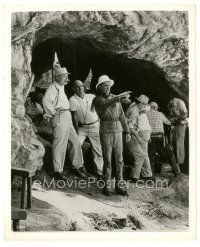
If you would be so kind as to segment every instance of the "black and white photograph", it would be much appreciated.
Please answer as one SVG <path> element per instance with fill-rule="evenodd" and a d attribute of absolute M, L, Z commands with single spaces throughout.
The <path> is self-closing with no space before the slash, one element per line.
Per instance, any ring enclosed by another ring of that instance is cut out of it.
<path fill-rule="evenodd" d="M 29 233 L 84 232 L 129 232 L 133 235 L 138 232 L 179 232 L 186 233 L 190 231 L 190 183 L 196 167 L 191 149 L 191 105 L 194 105 L 190 89 L 194 89 L 195 81 L 191 77 L 190 63 L 191 17 L 194 13 L 193 5 L 187 8 L 144 10 L 135 8 L 117 9 L 72 10 L 67 8 L 49 11 L 43 10 L 11 11 L 10 16 L 10 46 L 11 128 L 11 139 L 10 180 L 10 217 L 9 226 L 12 233 L 21 232 L 25 235 Z"/>

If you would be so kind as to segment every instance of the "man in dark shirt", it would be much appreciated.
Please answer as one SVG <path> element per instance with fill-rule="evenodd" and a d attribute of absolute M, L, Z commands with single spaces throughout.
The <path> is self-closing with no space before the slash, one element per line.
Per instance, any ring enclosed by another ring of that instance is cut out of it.
<path fill-rule="evenodd" d="M 116 165 L 116 178 L 115 189 L 117 194 L 124 195 L 128 195 L 126 189 L 125 183 L 123 180 L 123 158 L 122 154 L 123 150 L 122 131 L 124 131 L 126 136 L 125 135 L 127 143 L 131 137 L 129 128 L 126 121 L 122 107 L 120 101 L 125 98 L 128 98 L 130 92 L 126 92 L 116 96 L 110 94 L 110 88 L 114 85 L 114 81 L 109 79 L 109 76 L 103 75 L 99 77 L 96 87 L 98 94 L 93 100 L 93 104 L 98 115 L 100 119 L 100 137 L 102 148 L 104 164 L 104 174 L 105 186 L 103 192 L 105 195 L 110 196 L 112 187 L 111 183 L 112 161 L 112 152 L 114 152 Z"/>

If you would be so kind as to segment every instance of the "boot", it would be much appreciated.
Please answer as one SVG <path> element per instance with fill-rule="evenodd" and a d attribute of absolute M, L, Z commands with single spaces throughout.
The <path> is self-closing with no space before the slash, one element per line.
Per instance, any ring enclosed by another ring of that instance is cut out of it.
<path fill-rule="evenodd" d="M 97 180 L 100 181 L 102 180 L 103 182 L 103 175 L 99 174 L 96 174 Z"/>
<path fill-rule="evenodd" d="M 53 176 L 57 179 L 62 180 L 67 180 L 67 179 L 62 173 L 58 172 L 54 172 Z"/>
<path fill-rule="evenodd" d="M 148 181 L 155 182 L 156 181 L 155 177 L 151 176 L 152 177 L 145 177 L 141 178 L 146 182 Z"/>
<path fill-rule="evenodd" d="M 130 179 L 132 183 L 136 183 L 143 184 L 145 181 L 143 179 L 133 178 L 131 179 Z"/>
<path fill-rule="evenodd" d="M 126 189 L 117 188 L 115 189 L 116 193 L 116 194 L 124 196 L 129 196 L 129 195 Z"/>
<path fill-rule="evenodd" d="M 83 166 L 79 168 L 79 171 L 84 174 L 87 175 L 87 172 L 84 166 Z"/>
<path fill-rule="evenodd" d="M 106 196 L 110 197 L 112 194 L 112 193 L 108 188 L 104 187 L 102 191 L 102 193 Z"/>
<path fill-rule="evenodd" d="M 115 188 L 116 194 L 124 196 L 128 196 L 127 190 L 126 189 L 126 185 L 125 181 L 121 179 L 122 180 L 116 180 L 115 184 Z"/>
<path fill-rule="evenodd" d="M 73 169 L 72 172 L 73 174 L 79 177 L 84 179 L 88 177 L 83 173 L 83 171 L 82 173 L 80 169 Z"/>

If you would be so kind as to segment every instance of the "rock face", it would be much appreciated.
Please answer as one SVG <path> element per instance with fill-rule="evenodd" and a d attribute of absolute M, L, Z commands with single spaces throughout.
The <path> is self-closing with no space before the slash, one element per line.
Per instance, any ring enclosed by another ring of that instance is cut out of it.
<path fill-rule="evenodd" d="M 35 167 L 35 160 L 41 160 L 44 150 L 37 139 L 31 126 L 27 121 L 25 115 L 25 101 L 32 84 L 34 78 L 32 72 L 37 77 L 51 69 L 54 51 L 58 48 L 54 45 L 55 40 L 69 47 L 74 44 L 86 52 L 80 61 L 82 67 L 84 67 L 84 57 L 92 52 L 97 56 L 101 54 L 108 56 L 116 61 L 116 57 L 123 60 L 127 66 L 127 71 L 131 74 L 138 74 L 137 80 L 149 67 L 148 74 L 144 80 L 145 81 L 149 79 L 149 86 L 146 91 L 153 95 L 159 95 L 161 100 L 165 96 L 168 89 L 175 93 L 181 98 L 188 102 L 188 18 L 187 12 L 153 12 L 149 11 L 113 12 L 94 11 L 86 12 L 70 11 L 72 12 L 39 12 L 13 13 L 12 18 L 12 115 L 13 119 L 12 136 L 12 165 L 20 165 L 21 159 L 19 154 L 26 153 L 27 162 L 26 166 Z M 67 55 L 61 49 L 57 54 L 61 65 L 70 65 L 71 61 L 67 61 Z M 163 83 L 154 85 L 154 80 L 159 80 L 160 77 L 155 77 L 155 74 L 151 73 L 151 68 L 154 68 L 155 73 L 163 76 Z M 43 53 L 39 48 L 43 44 L 49 49 L 47 53 Z M 103 71 L 108 72 L 104 68 L 98 71 L 94 66 L 94 77 Z M 98 65 L 106 63 L 99 60 Z M 32 139 L 26 146 L 25 144 L 29 139 Z M 136 70 L 140 64 L 141 70 Z M 36 166 L 42 166 L 41 161 Z M 94 62 L 92 55 L 91 64 Z M 89 69 L 85 72 L 88 76 Z M 141 83 L 141 90 L 144 85 Z M 164 91 L 164 87 L 169 88 Z M 165 103 L 169 99 L 165 98 Z M 126 73 L 124 68 L 122 72 Z M 126 77 L 125 73 L 122 79 Z M 130 77 L 132 81 L 135 78 Z M 134 72 L 130 72 L 134 68 Z M 72 77 L 74 73 L 72 70 Z"/>
<path fill-rule="evenodd" d="M 43 164 L 42 158 L 44 154 L 44 149 L 43 145 L 39 142 L 36 136 L 32 125 L 26 117 L 25 112 L 25 100 L 29 90 L 32 79 L 30 67 L 31 57 L 32 38 L 27 36 L 23 39 L 22 39 L 16 44 L 12 48 L 12 109 L 12 143 L 11 147 L 12 153 L 11 155 L 12 159 L 12 166 L 19 167 L 27 168 L 31 170 L 35 170 L 41 168 Z"/>

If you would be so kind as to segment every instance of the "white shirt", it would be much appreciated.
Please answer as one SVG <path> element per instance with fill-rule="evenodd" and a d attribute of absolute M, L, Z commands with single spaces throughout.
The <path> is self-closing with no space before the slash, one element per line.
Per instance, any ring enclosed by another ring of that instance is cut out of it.
<path fill-rule="evenodd" d="M 66 109 L 64 110 L 69 110 L 69 102 L 67 97 L 64 91 L 64 86 L 60 86 L 57 82 L 53 82 L 46 91 L 45 95 L 43 99 L 43 105 L 45 113 L 44 117 L 45 116 L 47 117 L 51 117 L 56 113 L 56 109 L 61 108 Z"/>
<path fill-rule="evenodd" d="M 140 115 L 139 113 L 138 120 L 138 127 L 139 131 L 151 131 L 151 127 L 146 113 L 141 113 Z"/>
<path fill-rule="evenodd" d="M 126 113 L 127 122 L 128 122 L 130 128 L 133 128 L 138 130 L 139 131 L 144 131 L 146 130 L 151 131 L 151 127 L 147 116 L 146 113 L 140 113 L 137 104 L 133 103 L 132 103 L 128 109 Z M 147 108 L 146 109 L 147 111 Z"/>
<path fill-rule="evenodd" d="M 73 111 L 77 111 L 78 117 L 79 122 L 80 122 L 83 124 L 87 124 L 92 123 L 98 120 L 98 116 L 95 110 L 92 106 L 93 99 L 95 98 L 95 95 L 91 94 L 84 94 L 83 98 L 79 97 L 75 94 L 69 99 L 70 105 L 70 110 Z"/>

